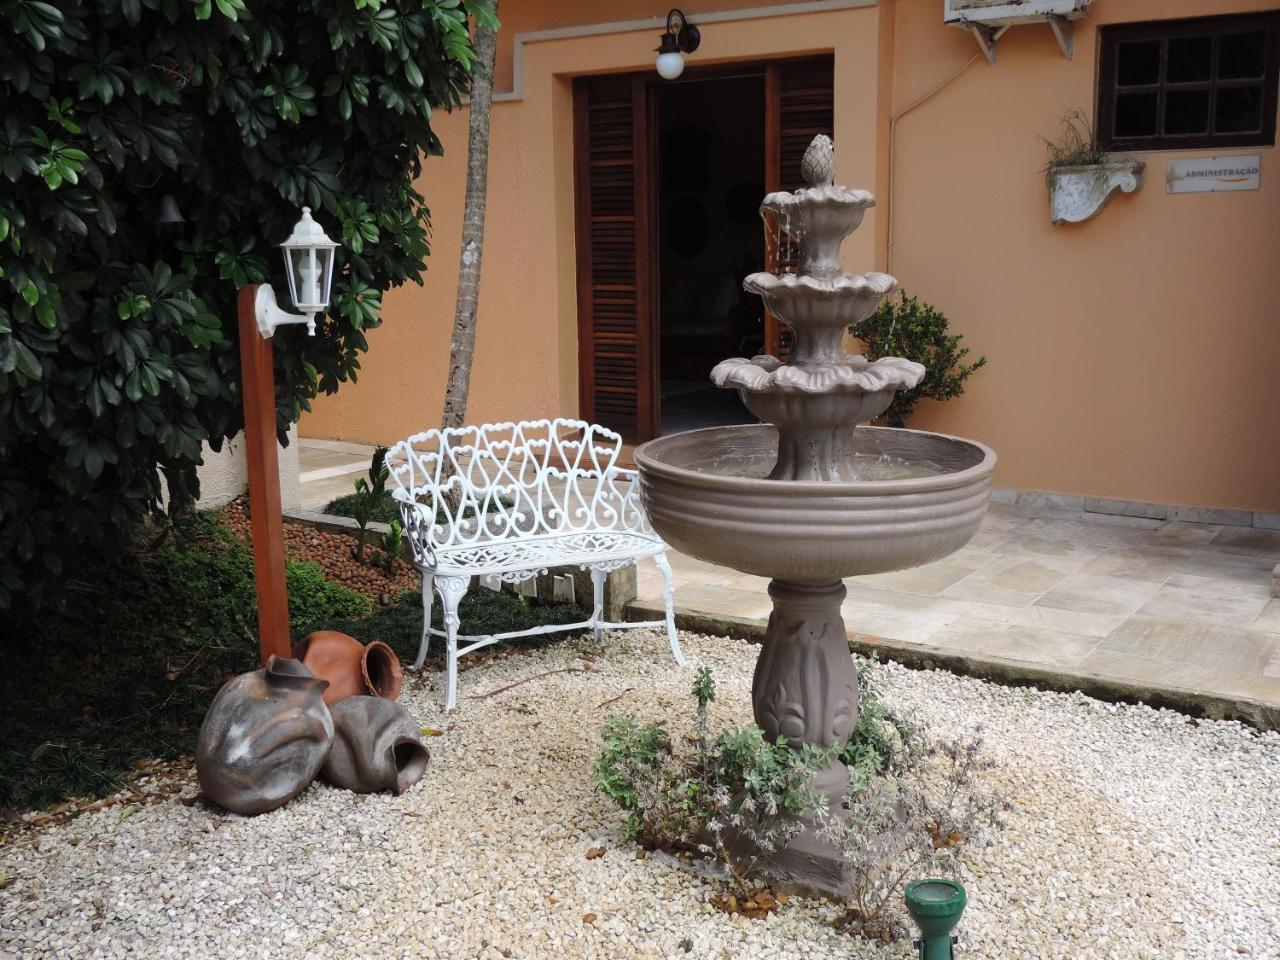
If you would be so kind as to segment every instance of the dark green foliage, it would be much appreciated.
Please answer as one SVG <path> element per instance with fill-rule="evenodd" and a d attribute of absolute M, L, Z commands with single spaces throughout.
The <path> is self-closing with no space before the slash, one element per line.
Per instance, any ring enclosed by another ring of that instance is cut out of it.
<path fill-rule="evenodd" d="M 324 507 L 323 512 L 332 515 L 356 518 L 357 512 L 362 509 L 367 509 L 369 520 L 373 522 L 389 523 L 401 516 L 390 491 L 384 491 L 382 495 L 371 502 L 360 503 L 361 495 L 355 492 L 337 498 L 331 501 Z"/>
<path fill-rule="evenodd" d="M 429 121 L 434 108 L 456 105 L 473 69 L 468 17 L 493 21 L 488 0 L 105 0 L 77 3 L 0 2 L 0 264 L 0 401 L 0 609 L 67 599 L 61 585 L 82 563 L 122 556 L 139 521 L 157 509 L 164 475 L 180 508 L 195 494 L 195 468 L 205 440 L 215 448 L 241 428 L 235 299 L 238 286 L 265 280 L 284 290 L 278 243 L 288 235 L 304 203 L 345 247 L 334 278 L 333 305 L 312 339 L 286 328 L 276 351 L 277 425 L 282 434 L 316 395 L 355 377 L 386 288 L 420 280 L 428 251 L 428 210 L 413 185 L 422 158 L 442 149 Z M 186 223 L 158 224 L 165 197 L 174 199 Z"/>
<path fill-rule="evenodd" d="M 373 513 L 376 505 L 390 497 L 385 487 L 389 476 L 385 461 L 388 448 L 384 446 L 377 446 L 371 458 L 371 463 L 367 473 L 367 477 L 357 478 L 354 484 L 354 493 L 348 496 L 351 517 L 355 520 L 358 526 L 357 540 L 353 555 L 357 561 L 363 561 L 366 542 L 368 525 L 373 519 Z"/>
<path fill-rule="evenodd" d="M 849 767 L 851 790 L 856 793 L 864 785 L 885 772 L 895 760 L 899 760 L 917 744 L 920 734 L 911 723 L 891 713 L 883 703 L 876 684 L 875 661 L 864 659 L 858 664 L 861 681 L 858 722 L 848 742 L 841 750 L 840 759 Z"/>
<path fill-rule="evenodd" d="M 657 777 L 662 764 L 671 754 L 671 740 L 664 727 L 656 723 L 640 724 L 633 716 L 613 714 L 602 729 L 603 748 L 592 766 L 595 787 L 628 814 L 623 830 L 625 836 L 635 838 L 643 826 L 645 814 L 637 788 L 638 782 Z"/>
<path fill-rule="evenodd" d="M 203 715 L 215 691 L 232 675 L 256 668 L 258 655 L 255 593 L 251 555 L 245 546 L 203 513 L 195 518 L 192 548 L 182 550 L 172 538 L 151 552 L 131 553 L 95 584 L 76 587 L 75 600 L 62 610 L 20 619 L 18 643 L 8 653 L 0 691 L 0 806 L 18 809 L 48 805 L 69 796 L 108 791 L 117 783 L 121 772 L 138 760 L 171 758 L 192 752 Z M 315 629 L 337 629 L 364 641 L 383 640 L 407 663 L 416 655 L 423 616 L 419 595 L 406 592 L 395 604 L 372 611 L 368 598 L 324 579 L 316 564 L 287 563 L 291 633 L 296 641 Z M 582 610 L 573 604 L 539 605 L 512 594 L 475 588 L 464 598 L 460 611 L 465 631 L 481 633 L 507 632 L 545 623 L 567 623 L 583 619 Z M 527 647 L 564 638 L 563 634 L 519 643 Z M 440 626 L 440 604 L 435 604 L 435 620 Z"/>
<path fill-rule="evenodd" d="M 899 391 L 884 416 L 890 426 L 901 427 L 906 425 L 918 400 L 924 398 L 945 401 L 963 394 L 964 382 L 987 362 L 984 356 L 969 364 L 962 362 L 970 353 L 969 348 L 960 346 L 961 336 L 948 333 L 948 322 L 945 316 L 932 306 L 906 294 L 905 289 L 897 298 L 886 300 L 872 316 L 852 328 L 852 333 L 866 344 L 869 358 L 901 357 L 921 363 L 927 368 L 921 383 L 909 390 Z"/>
<path fill-rule="evenodd" d="M 69 796 L 109 790 L 123 770 L 141 758 L 170 758 L 191 752 L 205 709 L 216 690 L 230 675 L 255 668 L 258 656 L 256 602 L 251 555 L 246 547 L 203 514 L 194 521 L 193 544 L 188 550 L 168 539 L 153 551 L 130 553 L 91 583 L 79 584 L 62 610 L 21 617 L 0 683 L 0 805 L 20 808 L 45 805 Z M 371 606 L 365 597 L 325 580 L 314 563 L 287 563 L 291 629 L 297 639 L 308 624 L 324 624 L 366 616 Z"/>
<path fill-rule="evenodd" d="M 723 842 L 725 826 L 731 822 L 750 834 L 774 844 L 794 832 L 799 817 L 817 810 L 821 802 L 810 786 L 813 774 L 829 765 L 832 753 L 807 744 L 794 751 L 781 736 L 771 742 L 755 724 L 723 733 L 711 745 L 707 741 L 707 707 L 715 698 L 715 681 L 708 667 L 697 672 L 690 691 L 697 705 L 697 752 L 677 755 L 664 723 L 641 723 L 631 716 L 615 713 L 602 728 L 603 746 L 592 768 L 595 787 L 628 813 L 623 828 L 624 835 L 658 847 L 693 850 L 724 859 L 737 884 L 747 879 L 731 861 Z M 714 838 L 715 848 L 705 845 L 708 834 Z"/>

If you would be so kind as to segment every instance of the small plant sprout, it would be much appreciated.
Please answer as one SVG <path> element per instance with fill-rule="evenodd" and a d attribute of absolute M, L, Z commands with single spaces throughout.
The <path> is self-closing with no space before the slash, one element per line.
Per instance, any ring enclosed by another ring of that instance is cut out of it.
<path fill-rule="evenodd" d="M 1091 124 L 1081 109 L 1069 110 L 1061 119 L 1061 132 L 1058 140 L 1054 141 L 1042 137 L 1049 154 L 1044 170 L 1047 182 L 1051 184 L 1054 172 L 1061 169 L 1079 167 L 1097 167 L 1107 163 L 1107 153 L 1098 143 Z"/>
<path fill-rule="evenodd" d="M 354 484 L 354 493 L 350 500 L 350 513 L 358 527 L 357 545 L 352 552 L 357 561 L 363 562 L 367 537 L 367 528 L 373 517 L 374 511 L 385 495 L 386 485 L 389 475 L 384 461 L 389 448 L 379 445 L 375 449 L 366 477 L 357 478 Z"/>
<path fill-rule="evenodd" d="M 703 666 L 698 669 L 692 685 L 691 691 L 697 702 L 697 732 L 699 755 L 705 763 L 708 750 L 708 724 L 707 709 L 709 704 L 715 700 L 715 682 L 710 668 Z"/>

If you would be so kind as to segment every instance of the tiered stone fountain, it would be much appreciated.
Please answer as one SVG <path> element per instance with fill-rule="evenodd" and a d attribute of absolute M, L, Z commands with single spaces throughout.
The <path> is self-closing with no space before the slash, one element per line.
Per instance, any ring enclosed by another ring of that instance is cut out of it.
<path fill-rule="evenodd" d="M 808 147 L 802 168 L 808 188 L 766 195 L 761 207 L 800 248 L 799 274 L 752 273 L 744 287 L 761 295 L 770 311 L 792 329 L 794 340 L 788 363 L 769 356 L 725 360 L 711 372 L 717 386 L 738 389 L 745 405 L 764 423 L 710 428 L 662 437 L 636 449 L 641 495 L 653 525 L 667 542 L 687 555 L 768 579 L 773 608 L 754 675 L 753 703 L 756 722 L 772 737 L 827 746 L 846 743 L 858 719 L 858 683 L 841 613 L 846 577 L 897 570 L 937 560 L 962 547 L 973 536 L 986 510 L 995 453 L 980 443 L 928 432 L 861 426 L 887 409 L 897 390 L 916 386 L 925 371 L 920 364 L 894 357 L 873 361 L 844 352 L 846 328 L 870 315 L 897 282 L 885 273 L 850 275 L 840 269 L 839 248 L 875 200 L 869 193 L 833 185 L 834 155 L 830 139 L 820 136 Z M 840 895 L 849 890 L 838 852 L 810 828 L 767 861 L 766 871 L 787 886 Z M 849 770 L 838 760 L 816 777 L 816 786 L 838 811 L 848 786 Z"/>

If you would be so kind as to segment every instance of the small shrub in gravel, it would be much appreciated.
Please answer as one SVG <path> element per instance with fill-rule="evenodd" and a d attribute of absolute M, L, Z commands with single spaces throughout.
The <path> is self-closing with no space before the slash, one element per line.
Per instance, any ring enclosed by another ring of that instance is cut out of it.
<path fill-rule="evenodd" d="M 849 794 L 844 816 L 828 821 L 829 836 L 837 842 L 852 876 L 853 888 L 849 909 L 837 922 L 838 927 L 888 944 L 909 932 L 901 901 L 906 882 L 924 876 L 955 875 L 965 845 L 984 840 L 1010 806 L 1004 796 L 979 778 L 995 764 L 983 754 L 981 739 L 927 741 L 918 737 L 892 762 L 884 775 L 872 777 Z"/>
<path fill-rule="evenodd" d="M 832 753 L 807 745 L 796 751 L 781 737 L 772 743 L 755 724 L 711 738 L 706 709 L 715 696 L 715 683 L 708 668 L 700 668 L 691 688 L 697 706 L 691 751 L 679 751 L 664 723 L 642 723 L 624 713 L 611 716 L 602 730 L 603 745 L 592 769 L 596 788 L 627 813 L 622 833 L 647 847 L 695 855 L 718 863 L 730 880 L 730 890 L 711 899 L 719 908 L 753 917 L 764 916 L 786 900 L 760 885 L 767 880 L 756 868 L 762 858 L 784 847 L 808 824 L 813 824 L 843 852 L 854 886 L 848 909 L 837 922 L 840 928 L 888 943 L 904 930 L 900 896 L 907 881 L 929 873 L 953 873 L 964 845 L 984 836 L 1008 806 L 1002 795 L 980 783 L 980 775 L 992 767 L 978 740 L 930 740 L 916 724 L 891 714 L 879 694 L 874 665 L 863 661 L 859 724 L 839 756 L 851 767 L 850 788 L 841 811 L 832 811 L 810 785 L 813 775 L 828 766 Z"/>

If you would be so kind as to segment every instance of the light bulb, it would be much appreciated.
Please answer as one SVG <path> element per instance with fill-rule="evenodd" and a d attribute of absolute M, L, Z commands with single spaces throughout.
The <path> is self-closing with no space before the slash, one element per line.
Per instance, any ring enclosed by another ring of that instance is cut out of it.
<path fill-rule="evenodd" d="M 657 58 L 657 71 L 661 77 L 667 80 L 673 80 L 681 76 L 684 68 L 684 58 L 680 52 L 663 52 Z"/>
<path fill-rule="evenodd" d="M 320 275 L 319 266 L 313 262 L 304 263 L 299 269 L 301 283 L 299 293 L 304 305 L 310 306 L 321 303 L 319 279 Z"/>

